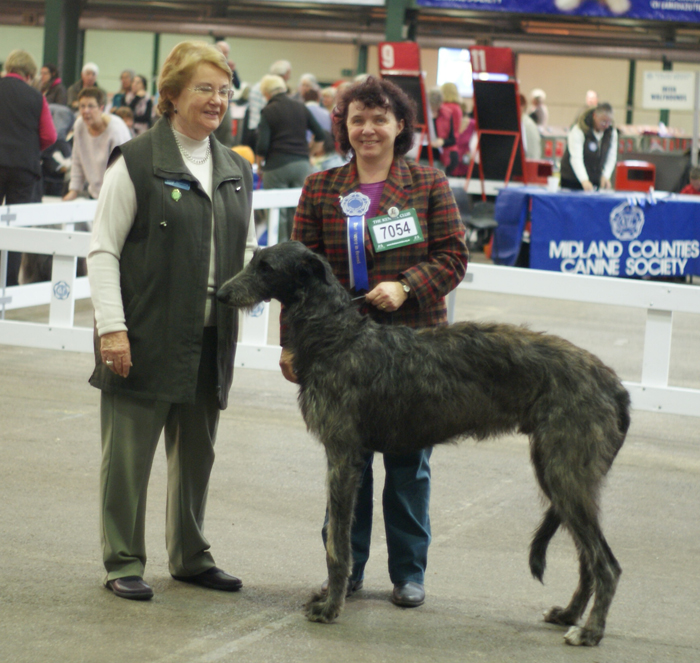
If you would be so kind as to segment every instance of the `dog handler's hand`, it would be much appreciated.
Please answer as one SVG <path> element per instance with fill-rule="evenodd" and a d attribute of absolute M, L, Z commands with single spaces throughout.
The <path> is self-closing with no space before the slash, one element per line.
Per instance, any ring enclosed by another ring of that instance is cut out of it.
<path fill-rule="evenodd" d="M 381 283 L 366 295 L 366 300 L 372 305 L 383 311 L 392 312 L 401 307 L 408 297 L 407 293 L 405 292 L 401 283 L 397 281 L 389 281 Z"/>
<path fill-rule="evenodd" d="M 293 369 L 293 353 L 289 350 L 283 347 L 280 358 L 279 363 L 283 376 L 289 381 L 296 384 L 298 381 L 297 377 Z"/>
<path fill-rule="evenodd" d="M 130 343 L 126 331 L 119 331 L 117 332 L 107 333 L 100 337 L 100 348 L 102 360 L 109 369 L 116 374 L 124 378 L 128 376 L 131 365 Z"/>

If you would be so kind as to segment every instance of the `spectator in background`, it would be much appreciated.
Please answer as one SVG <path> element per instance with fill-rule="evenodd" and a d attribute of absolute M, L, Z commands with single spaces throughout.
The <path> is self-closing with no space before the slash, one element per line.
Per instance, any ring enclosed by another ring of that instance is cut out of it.
<path fill-rule="evenodd" d="M 475 120 L 466 113 L 463 105 L 463 114 L 461 127 L 457 140 L 458 165 L 451 176 L 455 177 L 466 176 L 468 169 L 468 165 L 471 152 L 473 148 L 471 144 L 472 140 L 475 136 L 474 132 L 475 128 Z"/>
<path fill-rule="evenodd" d="M 226 147 L 232 147 L 234 143 L 231 103 L 229 103 L 223 118 L 219 126 L 214 132 L 215 137 Z M 236 89 L 240 89 L 240 81 L 235 68 L 235 64 L 229 59 L 230 51 L 230 47 L 225 40 L 220 40 L 215 43 L 214 47 L 223 54 L 227 61 L 227 63 L 232 72 L 232 87 Z"/>
<path fill-rule="evenodd" d="M 102 92 L 104 100 L 106 97 L 106 92 L 100 88 L 97 82 L 97 77 L 99 74 L 99 67 L 94 63 L 86 63 L 82 69 L 80 79 L 67 89 L 67 103 L 74 111 L 78 111 L 78 99 L 80 91 L 84 88 L 97 87 Z"/>
<path fill-rule="evenodd" d="M 136 75 L 134 70 L 130 69 L 127 69 L 121 72 L 120 77 L 121 89 L 113 97 L 110 111 L 113 113 L 118 109 L 124 107 L 128 107 L 134 96 L 132 89 L 133 82 Z"/>
<path fill-rule="evenodd" d="M 236 68 L 235 64 L 230 59 L 230 47 L 228 43 L 224 40 L 220 40 L 215 43 L 215 47 L 225 56 L 228 65 L 231 70 L 232 74 L 232 85 L 236 90 L 240 89 L 240 80 Z"/>
<path fill-rule="evenodd" d="M 133 129 L 133 134 L 136 136 L 148 130 L 151 125 L 153 102 L 150 96 L 147 92 L 147 81 L 145 77 L 137 74 L 134 78 L 132 84 L 132 92 L 134 96 L 129 104 L 134 116 Z"/>
<path fill-rule="evenodd" d="M 331 113 L 320 105 L 320 94 L 318 88 L 310 88 L 304 94 L 304 104 L 309 110 L 320 126 L 326 132 L 331 132 Z M 311 142 L 312 138 L 312 133 L 307 130 L 307 142 Z"/>
<path fill-rule="evenodd" d="M 448 176 L 453 176 L 459 162 L 459 156 L 457 144 L 457 139 L 462 123 L 462 101 L 457 86 L 449 81 L 441 86 L 442 100 L 436 120 L 436 134 L 443 141 L 440 159 Z"/>
<path fill-rule="evenodd" d="M 561 162 L 561 188 L 590 191 L 596 187 L 603 189 L 611 188 L 611 176 L 616 164 L 618 148 L 617 130 L 613 127 L 613 110 L 609 103 L 603 103 L 586 111 L 580 117 L 578 122 L 569 132 L 567 139 L 567 147 Z"/>
<path fill-rule="evenodd" d="M 229 103 L 226 108 L 226 112 L 219 126 L 214 133 L 217 140 L 227 147 L 233 147 L 234 142 L 231 103 Z M 215 47 L 223 54 L 227 61 L 227 63 L 232 72 L 232 87 L 239 90 L 241 84 L 234 63 L 229 59 L 230 51 L 230 47 L 225 40 L 220 40 L 215 43 Z"/>
<path fill-rule="evenodd" d="M 280 76 L 268 75 L 261 80 L 261 90 L 267 102 L 262 111 L 256 150 L 257 155 L 264 158 L 263 175 L 263 185 L 265 189 L 279 189 L 301 187 L 307 176 L 313 172 L 310 160 L 309 144 L 306 139 L 306 129 L 311 130 L 316 141 L 323 142 L 325 133 L 306 106 L 291 99 L 287 94 L 287 84 Z M 293 209 L 281 209 L 279 220 L 279 241 L 284 241 L 290 238 Z"/>
<path fill-rule="evenodd" d="M 339 154 L 336 148 L 334 136 L 330 132 L 326 132 L 323 143 L 317 143 L 313 151 L 311 160 L 314 172 L 318 172 L 327 170 L 345 165 L 348 160 Z"/>
<path fill-rule="evenodd" d="M 585 104 L 578 110 L 576 115 L 574 119 L 574 124 L 576 124 L 581 114 L 589 109 L 597 106 L 599 102 L 597 92 L 593 90 L 587 90 L 585 98 Z"/>
<path fill-rule="evenodd" d="M 548 109 L 544 103 L 546 99 L 546 93 L 541 89 L 537 88 L 532 90 L 530 97 L 532 109 L 530 116 L 538 126 L 548 126 L 549 122 Z"/>
<path fill-rule="evenodd" d="M 318 90 L 319 88 L 316 76 L 310 73 L 305 73 L 300 77 L 297 91 L 291 96 L 293 100 L 304 102 L 305 94 L 310 90 L 314 89 Z"/>
<path fill-rule="evenodd" d="M 57 67 L 50 63 L 46 63 L 41 69 L 40 73 L 41 87 L 41 91 L 49 104 L 56 104 L 67 105 L 67 91 L 61 80 Z"/>
<path fill-rule="evenodd" d="M 457 140 L 462 122 L 462 111 L 461 104 L 453 101 L 445 102 L 444 86 L 431 89 L 428 94 L 428 99 L 433 119 L 433 124 L 435 131 L 435 139 L 431 145 L 434 166 L 446 171 L 448 175 L 452 176 L 459 163 L 459 155 L 457 145 Z M 446 84 L 455 88 L 447 87 L 447 93 L 451 100 L 460 98 L 455 84 Z M 420 157 L 424 164 L 429 162 L 426 148 L 422 147 Z"/>
<path fill-rule="evenodd" d="M 71 162 L 72 147 L 67 137 L 75 122 L 75 116 L 68 106 L 57 104 L 49 104 L 52 118 L 57 134 L 57 141 L 42 152 L 42 172 L 43 188 L 42 195 L 62 197 L 65 192 L 65 177 L 70 168 Z"/>
<path fill-rule="evenodd" d="M 689 184 L 682 188 L 680 192 L 681 194 L 692 195 L 700 196 L 700 167 L 691 167 L 689 174 Z"/>
<path fill-rule="evenodd" d="M 524 152 L 527 159 L 540 159 L 542 154 L 541 141 L 541 135 L 537 125 L 531 117 L 527 113 L 527 102 L 524 95 L 520 93 L 521 125 L 521 133 L 523 141 Z"/>
<path fill-rule="evenodd" d="M 0 78 L 0 205 L 7 205 L 36 202 L 38 197 L 38 184 L 41 174 L 41 152 L 56 142 L 57 135 L 46 98 L 31 86 L 37 71 L 36 63 L 30 54 L 17 48 L 9 53 L 4 64 L 5 77 Z M 10 251 L 8 255 L 7 278 L 6 285 L 17 285 L 21 254 Z"/>
<path fill-rule="evenodd" d="M 135 135 L 133 130 L 134 122 L 134 116 L 133 112 L 129 106 L 123 106 L 113 110 L 112 113 L 116 115 L 122 119 L 129 130 L 132 137 Z"/>
<path fill-rule="evenodd" d="M 55 143 L 42 151 L 41 159 L 42 175 L 39 200 L 45 196 L 60 197 L 64 195 L 67 185 L 66 177 L 70 168 L 72 147 L 67 137 L 75 122 L 75 114 L 67 105 L 57 104 L 49 104 L 52 118 L 57 134 L 57 139 Z M 51 280 L 53 256 L 48 254 L 35 254 L 24 252 L 21 258 L 21 262 L 18 279 L 20 285 Z M 76 274 L 82 276 L 86 275 L 84 258 L 78 258 Z M 76 224 L 76 230 L 87 230 L 87 224 Z"/>
<path fill-rule="evenodd" d="M 248 107 L 244 119 L 244 130 L 241 142 L 255 150 L 257 142 L 258 128 L 260 122 L 261 112 L 267 102 L 261 91 L 261 80 L 251 88 L 248 99 Z M 269 74 L 281 77 L 284 81 L 288 89 L 288 82 L 291 76 L 291 64 L 285 60 L 278 60 L 271 65 Z"/>
<path fill-rule="evenodd" d="M 333 87 L 329 87 L 321 89 L 321 99 L 320 99 L 322 107 L 326 109 L 331 114 L 335 106 L 336 95 L 337 93 L 337 88 Z"/>
<path fill-rule="evenodd" d="M 79 116 L 74 126 L 73 151 L 71 177 L 68 193 L 62 198 L 67 201 L 75 199 L 82 193 L 87 185 L 87 192 L 90 198 L 98 198 L 110 155 L 115 147 L 124 143 L 131 139 L 131 135 L 126 125 L 118 115 L 104 113 L 105 98 L 103 91 L 96 87 L 90 87 L 79 91 Z"/>

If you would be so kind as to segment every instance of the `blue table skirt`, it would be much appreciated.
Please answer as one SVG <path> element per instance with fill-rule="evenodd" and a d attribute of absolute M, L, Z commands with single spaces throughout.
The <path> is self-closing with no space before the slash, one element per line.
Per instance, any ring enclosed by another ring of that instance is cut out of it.
<path fill-rule="evenodd" d="M 492 258 L 496 264 L 513 265 L 517 257 L 529 209 L 531 218 L 530 263 L 531 268 L 565 272 L 627 277 L 700 275 L 700 197 L 674 195 L 651 199 L 644 194 L 571 192 L 567 191 L 550 192 L 534 186 L 502 189 L 496 200 L 495 217 L 499 224 L 495 232 Z"/>

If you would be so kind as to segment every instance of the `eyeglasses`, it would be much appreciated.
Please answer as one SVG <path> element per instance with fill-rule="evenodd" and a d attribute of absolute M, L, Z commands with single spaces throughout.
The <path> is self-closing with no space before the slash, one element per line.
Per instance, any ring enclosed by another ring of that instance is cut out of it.
<path fill-rule="evenodd" d="M 210 97 L 217 93 L 220 99 L 229 102 L 233 99 L 234 91 L 232 88 L 224 87 L 217 90 L 210 85 L 202 85 L 187 89 L 199 95 Z"/>

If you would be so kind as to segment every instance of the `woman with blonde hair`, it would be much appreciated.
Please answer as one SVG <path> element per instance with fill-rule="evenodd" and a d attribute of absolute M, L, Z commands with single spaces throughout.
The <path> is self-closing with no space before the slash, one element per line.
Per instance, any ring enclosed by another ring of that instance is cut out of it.
<path fill-rule="evenodd" d="M 323 142 L 325 133 L 308 108 L 304 104 L 289 97 L 285 80 L 280 76 L 269 74 L 261 79 L 260 90 L 267 102 L 261 113 L 255 153 L 265 161 L 262 170 L 263 185 L 265 189 L 280 189 L 302 187 L 307 176 L 313 172 L 310 157 L 310 147 L 307 138 L 307 131 L 313 132 L 312 146 Z M 279 226 L 279 242 L 290 238 L 294 208 L 280 209 Z"/>
<path fill-rule="evenodd" d="M 242 269 L 256 245 L 252 215 L 252 171 L 249 163 L 219 143 L 212 134 L 219 125 L 232 96 L 231 71 L 222 53 L 204 42 L 183 42 L 174 47 L 164 63 L 159 82 L 161 117 L 151 129 L 116 149 L 99 196 L 87 266 L 95 314 L 95 368 L 89 382 L 102 391 L 101 529 L 106 587 L 123 599 L 149 600 L 154 592 L 143 579 L 146 556 L 144 535 L 146 498 L 151 465 L 160 434 L 164 431 L 168 471 L 166 535 L 170 574 L 177 580 L 222 591 L 238 591 L 243 582 L 217 568 L 202 530 L 219 413 L 226 406 L 232 379 L 237 333 L 237 313 L 219 304 L 215 297 L 218 287 Z"/>
<path fill-rule="evenodd" d="M 442 102 L 439 107 L 435 120 L 436 133 L 438 138 L 437 146 L 441 148 L 440 160 L 444 167 L 448 176 L 452 176 L 459 163 L 459 154 L 457 144 L 457 140 L 460 133 L 462 121 L 462 113 L 461 98 L 457 87 L 454 83 L 448 82 L 441 85 Z"/>

